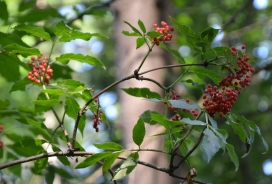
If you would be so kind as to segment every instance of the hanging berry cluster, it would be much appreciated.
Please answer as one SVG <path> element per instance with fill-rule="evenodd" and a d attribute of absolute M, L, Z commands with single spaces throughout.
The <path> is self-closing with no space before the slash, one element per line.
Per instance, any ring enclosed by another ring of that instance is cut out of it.
<path fill-rule="evenodd" d="M 4 126 L 2 125 L 0 125 L 0 134 L 1 134 L 4 128 Z M 4 145 L 3 141 L 0 141 L 0 149 L 2 149 Z"/>
<path fill-rule="evenodd" d="M 43 59 L 41 56 L 38 56 L 36 59 L 33 55 L 31 58 L 31 60 L 33 61 L 29 62 L 29 66 L 33 67 L 32 68 L 32 71 L 28 73 L 27 79 L 34 82 L 34 83 L 41 84 L 42 82 L 42 81 L 47 84 L 49 84 L 50 79 L 53 75 L 53 71 L 50 67 L 50 66 L 47 61 L 48 61 L 48 57 L 45 56 Z"/>
<path fill-rule="evenodd" d="M 158 27 L 158 25 L 156 24 L 153 25 L 155 29 L 155 31 L 161 33 L 162 35 L 158 37 L 153 38 L 152 43 L 153 44 L 159 45 L 159 44 L 162 40 L 163 42 L 167 41 L 170 41 L 172 38 L 172 34 L 169 33 L 175 30 L 173 29 L 175 28 L 170 27 L 166 22 L 162 21 L 161 22 L 162 27 Z"/>
<path fill-rule="evenodd" d="M 97 97 L 94 101 L 98 104 L 98 107 L 96 112 L 94 112 L 93 127 L 96 131 L 97 132 L 99 132 L 98 124 L 99 126 L 99 124 L 102 120 L 102 110 L 100 108 L 99 101 Z"/>
<path fill-rule="evenodd" d="M 205 95 L 204 93 L 203 97 L 204 101 L 203 105 L 205 108 L 207 112 L 211 117 L 215 117 L 215 113 L 219 113 L 219 117 L 221 118 L 226 114 L 231 111 L 231 109 L 238 97 L 241 93 L 241 89 L 246 87 L 250 85 L 250 72 L 252 73 L 255 71 L 248 62 L 250 58 L 245 54 L 242 54 L 237 60 L 237 64 L 239 68 L 235 68 L 235 74 L 231 72 L 230 71 L 231 74 L 224 78 L 219 82 L 219 85 L 223 87 L 219 90 L 217 86 L 213 86 L 210 84 L 207 85 L 207 89 L 204 90 Z M 231 48 L 232 56 L 238 56 L 238 51 L 236 47 L 232 46 Z M 242 50 L 246 48 L 243 44 L 242 49 Z"/>
<path fill-rule="evenodd" d="M 191 110 L 179 108 L 172 107 L 171 104 L 167 103 L 166 103 L 169 110 L 176 111 L 178 110 L 187 112 L 191 114 L 195 117 L 197 117 L 199 113 L 198 112 L 197 110 L 193 110 L 193 109 Z M 170 97 L 169 99 L 174 100 L 178 100 L 180 99 L 180 95 L 178 94 L 174 94 L 176 93 L 171 92 Z M 181 119 L 181 118 L 177 113 L 175 116 L 171 118 L 171 120 L 176 121 L 182 120 Z M 189 104 L 190 104 L 190 100 L 188 99 L 186 99 L 186 103 Z"/>

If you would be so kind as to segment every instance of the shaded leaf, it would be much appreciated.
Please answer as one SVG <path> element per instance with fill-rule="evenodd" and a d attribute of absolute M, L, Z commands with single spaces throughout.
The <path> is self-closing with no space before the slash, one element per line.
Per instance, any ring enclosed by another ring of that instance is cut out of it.
<path fill-rule="evenodd" d="M 20 54 L 24 57 L 36 55 L 37 56 L 41 56 L 41 54 L 39 50 L 35 48 L 30 48 L 19 45 L 15 43 L 11 44 L 10 44 L 2 48 L 2 51 L 7 52 L 9 54 Z"/>
<path fill-rule="evenodd" d="M 41 92 L 50 94 L 50 95 L 65 96 L 68 94 L 63 90 L 61 89 L 42 89 Z"/>
<path fill-rule="evenodd" d="M 195 68 L 194 71 L 195 74 L 201 79 L 205 78 L 203 77 L 208 77 L 214 81 L 216 85 L 217 84 L 218 84 L 224 76 L 220 75 L 215 72 L 211 70 L 198 68 Z"/>
<path fill-rule="evenodd" d="M 207 124 L 203 122 L 198 120 L 192 120 L 188 118 L 184 118 L 179 121 L 181 122 L 192 125 L 205 125 Z"/>
<path fill-rule="evenodd" d="M 96 66 L 100 66 L 104 68 L 105 70 L 105 67 L 103 63 L 98 59 L 92 56 L 85 55 L 81 54 L 77 54 L 69 53 L 67 54 L 63 54 L 58 57 L 56 57 L 56 61 L 61 62 L 61 63 L 66 64 L 71 60 L 75 60 L 82 63 L 85 63 Z"/>
<path fill-rule="evenodd" d="M 166 45 L 162 43 L 161 42 L 159 46 L 168 51 L 173 55 L 175 59 L 177 59 L 180 64 L 184 64 L 185 62 L 184 58 L 181 56 L 179 52 L 173 49 L 172 49 Z"/>
<path fill-rule="evenodd" d="M 126 31 L 122 31 L 123 34 L 127 36 L 142 36 L 138 33 Z"/>
<path fill-rule="evenodd" d="M 33 101 L 33 103 L 38 105 L 43 106 L 51 107 L 56 105 L 61 104 L 61 101 L 57 99 L 50 99 L 48 100 L 37 100 Z"/>
<path fill-rule="evenodd" d="M 42 170 L 46 167 L 48 160 L 48 158 L 43 158 L 41 159 L 35 160 L 34 163 L 34 167 L 33 172 L 36 174 L 40 174 Z"/>
<path fill-rule="evenodd" d="M 213 131 L 208 128 L 204 130 L 204 136 L 200 147 L 203 152 L 204 158 L 208 163 L 214 155 L 214 154 L 218 152 L 221 147 L 220 141 L 218 137 L 213 133 Z"/>
<path fill-rule="evenodd" d="M 153 120 L 151 115 L 154 113 L 158 113 L 156 111 L 152 111 L 148 110 L 146 111 L 140 116 L 144 122 L 150 124 L 150 125 L 154 125 L 158 123 L 157 122 Z"/>
<path fill-rule="evenodd" d="M 18 26 L 14 27 L 14 29 L 20 31 L 24 31 L 30 34 L 31 35 L 35 36 L 39 38 L 41 38 L 45 40 L 49 40 L 50 38 L 49 32 L 48 34 L 44 29 L 45 28 L 39 27 L 28 25 L 22 24 L 20 25 L 16 25 Z"/>
<path fill-rule="evenodd" d="M 239 161 L 237 156 L 234 150 L 234 147 L 232 145 L 228 144 L 226 144 L 226 147 L 228 151 L 228 153 L 230 157 L 232 162 L 234 163 L 235 167 L 235 171 L 237 171 L 239 167 Z"/>
<path fill-rule="evenodd" d="M 81 86 L 84 87 L 84 83 L 82 83 L 82 82 L 70 79 L 67 80 L 59 81 L 58 80 L 57 85 L 64 88 L 68 90 L 68 92 L 72 92 L 76 91 L 77 88 Z"/>
<path fill-rule="evenodd" d="M 185 100 L 181 99 L 179 100 L 169 100 L 170 105 L 175 108 L 187 109 L 188 110 L 197 109 L 201 108 L 197 105 L 195 104 L 188 104 Z"/>
<path fill-rule="evenodd" d="M 117 158 L 122 152 L 113 152 L 113 153 L 105 158 L 104 163 L 102 168 L 102 172 L 104 173 L 108 171 L 109 170 L 111 166 Z"/>
<path fill-rule="evenodd" d="M 150 89 L 148 88 L 120 88 L 128 94 L 132 96 L 145 98 L 150 99 L 161 99 L 161 97 L 158 93 L 150 91 Z"/>
<path fill-rule="evenodd" d="M 53 27 L 53 31 L 56 36 L 61 36 L 70 31 L 71 29 L 62 21 L 60 22 L 56 25 Z"/>
<path fill-rule="evenodd" d="M 14 81 L 12 82 L 19 80 L 20 78 L 19 65 L 20 61 L 17 56 L 13 55 L 10 55 L 5 52 L 1 53 L 0 51 L 0 65 L 1 65 L 0 69 L 0 73 L 1 77 L 3 77 L 8 81 Z"/>
<path fill-rule="evenodd" d="M 94 146 L 100 149 L 109 150 L 122 150 L 123 148 L 122 146 L 114 142 L 106 142 L 102 144 L 94 144 Z"/>
<path fill-rule="evenodd" d="M 11 90 L 8 92 L 10 93 L 14 91 L 18 91 L 17 90 L 21 91 L 25 91 L 27 85 L 33 82 L 31 82 L 31 81 L 26 78 L 23 79 L 18 81 L 13 84 Z"/>
<path fill-rule="evenodd" d="M 136 49 L 137 49 L 144 45 L 145 43 L 145 39 L 143 38 L 137 38 L 136 41 Z"/>
<path fill-rule="evenodd" d="M 24 147 L 40 146 L 45 143 L 48 142 L 42 139 L 26 138 L 27 139 L 16 140 L 18 141 L 14 143 L 13 146 Z"/>
<path fill-rule="evenodd" d="M 126 160 L 116 171 L 116 173 L 112 180 L 117 180 L 122 178 L 132 172 L 132 170 L 136 167 L 138 158 L 139 156 L 137 151 L 136 153 L 134 153 L 130 154 Z"/>
<path fill-rule="evenodd" d="M 94 154 L 87 158 L 82 162 L 76 166 L 76 169 L 89 167 L 90 166 L 99 161 L 112 154 L 113 153 L 107 152 L 104 152 L 100 153 Z"/>
<path fill-rule="evenodd" d="M 138 145 L 140 148 L 141 143 L 142 144 L 146 131 L 145 132 L 145 127 L 144 122 L 141 117 L 140 117 L 136 125 L 134 126 L 133 131 L 133 139 L 134 143 Z"/>
<path fill-rule="evenodd" d="M 4 2 L 6 1 L 0 1 L 0 19 L 7 21 L 9 16 L 6 3 Z"/>

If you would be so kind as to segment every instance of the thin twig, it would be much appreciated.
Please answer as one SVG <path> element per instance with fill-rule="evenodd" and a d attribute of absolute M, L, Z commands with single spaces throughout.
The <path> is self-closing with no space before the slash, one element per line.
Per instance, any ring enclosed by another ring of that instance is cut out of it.
<path fill-rule="evenodd" d="M 108 170 L 112 177 L 113 179 L 114 175 L 114 172 L 110 169 Z M 97 163 L 103 166 L 105 164 L 101 161 L 98 161 Z M 117 184 L 117 180 L 113 180 L 114 184 Z"/>

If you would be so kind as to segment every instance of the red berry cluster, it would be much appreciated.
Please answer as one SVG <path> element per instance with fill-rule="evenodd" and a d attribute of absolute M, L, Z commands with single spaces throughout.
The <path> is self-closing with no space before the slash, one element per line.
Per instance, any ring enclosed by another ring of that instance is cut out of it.
<path fill-rule="evenodd" d="M 248 62 L 249 58 L 246 54 L 242 54 L 242 56 L 237 58 L 237 64 L 239 67 L 239 69 L 234 69 L 236 73 L 234 74 L 232 73 L 226 77 L 222 79 L 219 83 L 222 87 L 220 91 L 217 86 L 213 86 L 210 84 L 208 84 L 207 89 L 204 90 L 205 95 L 204 93 L 203 97 L 204 101 L 203 105 L 206 109 L 207 113 L 212 117 L 215 117 L 215 113 L 219 113 L 219 117 L 221 118 L 226 114 L 231 111 L 232 106 L 233 106 L 241 92 L 241 88 L 243 88 L 250 85 L 250 77 L 249 73 L 255 71 Z M 238 51 L 236 47 L 232 46 L 231 51 L 233 56 L 238 56 Z M 242 49 L 245 49 L 245 46 L 243 44 Z"/>
<path fill-rule="evenodd" d="M 2 149 L 4 145 L 3 141 L 0 141 L 0 149 Z M 0 125 L 0 132 L 1 134 L 4 128 L 4 126 L 2 125 Z"/>
<path fill-rule="evenodd" d="M 43 59 L 41 56 L 38 56 L 36 59 L 33 55 L 31 58 L 32 61 L 28 64 L 32 67 L 32 71 L 28 73 L 27 79 L 34 82 L 38 84 L 41 84 L 43 80 L 45 82 L 43 83 L 49 84 L 50 79 L 53 75 L 53 71 L 50 67 L 50 66 L 47 61 L 48 59 L 49 58 L 45 56 Z"/>
<path fill-rule="evenodd" d="M 194 110 L 191 110 L 179 108 L 172 107 L 170 104 L 166 103 L 164 104 L 167 104 L 169 110 L 175 111 L 179 110 L 184 111 L 191 113 L 194 117 L 197 117 L 198 115 L 198 111 Z M 181 97 L 179 96 L 181 95 L 175 94 L 174 93 L 170 95 L 170 99 L 173 100 L 177 100 Z M 177 113 L 175 116 L 170 119 L 174 121 L 179 121 L 181 118 Z M 186 103 L 189 104 L 190 102 L 190 100 L 188 99 L 186 99 Z"/>
<path fill-rule="evenodd" d="M 102 120 L 102 110 L 98 108 L 100 107 L 99 104 L 99 100 L 97 98 L 94 100 L 98 105 L 98 107 L 97 112 L 94 112 L 93 127 L 96 131 L 97 132 L 99 132 L 98 124 L 99 126 L 99 124 Z"/>
<path fill-rule="evenodd" d="M 168 33 L 174 31 L 174 28 L 170 27 L 166 22 L 162 21 L 161 22 L 162 27 L 158 27 L 158 25 L 156 24 L 153 25 L 155 29 L 155 31 L 160 33 L 163 34 L 159 37 L 157 37 L 153 38 L 152 43 L 153 44 L 159 45 L 159 44 L 162 40 L 163 42 L 167 41 L 170 41 L 172 38 L 172 34 Z"/>

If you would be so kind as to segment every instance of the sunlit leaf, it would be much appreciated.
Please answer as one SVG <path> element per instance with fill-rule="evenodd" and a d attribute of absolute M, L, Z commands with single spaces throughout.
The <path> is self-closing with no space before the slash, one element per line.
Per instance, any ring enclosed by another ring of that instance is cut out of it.
<path fill-rule="evenodd" d="M 181 99 L 179 100 L 169 100 L 170 105 L 175 108 L 187 109 L 188 110 L 197 109 L 201 108 L 197 105 L 195 104 L 188 104 L 185 100 Z"/>
<path fill-rule="evenodd" d="M 98 144 L 94 144 L 94 146 L 100 149 L 109 150 L 122 150 L 123 148 L 121 145 L 114 142 L 104 142 L 106 143 Z"/>
<path fill-rule="evenodd" d="M 139 18 L 138 23 L 138 24 L 140 28 L 143 32 L 144 33 L 146 33 L 146 29 L 144 24 Z"/>
<path fill-rule="evenodd" d="M 21 24 L 19 26 L 18 24 L 15 28 L 14 26 L 14 29 L 20 31 L 24 31 L 30 34 L 31 35 L 35 36 L 39 38 L 41 38 L 45 40 L 49 40 L 50 38 L 49 32 L 48 34 L 44 29 L 45 28 L 33 26 L 29 25 Z"/>
<path fill-rule="evenodd" d="M 104 173 L 108 171 L 113 163 L 122 152 L 115 152 L 105 158 L 104 163 L 102 168 L 102 172 Z"/>
<path fill-rule="evenodd" d="M 145 39 L 143 38 L 137 38 L 136 41 L 136 49 L 137 49 L 144 45 L 145 43 Z"/>
<path fill-rule="evenodd" d="M 199 78 L 203 79 L 204 77 L 208 77 L 214 81 L 216 83 L 214 84 L 219 84 L 219 83 L 224 76 L 220 75 L 215 72 L 211 70 L 199 68 L 195 68 L 193 71 Z"/>
<path fill-rule="evenodd" d="M 120 88 L 128 94 L 132 96 L 145 98 L 150 99 L 161 99 L 161 97 L 158 93 L 150 91 L 150 89 L 148 88 Z"/>
<path fill-rule="evenodd" d="M 62 103 L 60 102 L 62 101 L 55 99 L 50 99 L 48 100 L 34 100 L 33 103 L 41 106 L 45 106 L 49 107 L 54 106 Z"/>
<path fill-rule="evenodd" d="M 126 23 L 128 26 L 129 24 L 129 28 L 130 26 L 132 30 L 136 33 L 140 34 L 142 36 L 141 32 L 129 23 L 126 21 L 123 22 Z"/>
<path fill-rule="evenodd" d="M 100 153 L 94 154 L 87 158 L 82 162 L 76 166 L 76 169 L 89 167 L 90 166 L 99 161 L 112 154 L 113 153 L 107 152 L 104 152 Z"/>
<path fill-rule="evenodd" d="M 9 54 L 20 54 L 24 57 L 36 55 L 37 56 L 41 56 L 41 54 L 39 50 L 35 48 L 30 48 L 19 45 L 15 43 L 11 44 L 10 44 L 2 48 L 2 51 L 7 52 Z"/>
<path fill-rule="evenodd" d="M 184 118 L 179 121 L 182 122 L 186 124 L 195 125 L 205 125 L 207 124 L 202 121 L 198 120 L 192 120 L 188 118 Z"/>
<path fill-rule="evenodd" d="M 177 58 L 177 60 L 180 64 L 184 64 L 185 62 L 184 58 L 181 56 L 179 52 L 173 49 L 172 49 L 166 45 L 162 43 L 161 42 L 159 46 L 170 52 L 174 57 L 176 60 Z"/>

